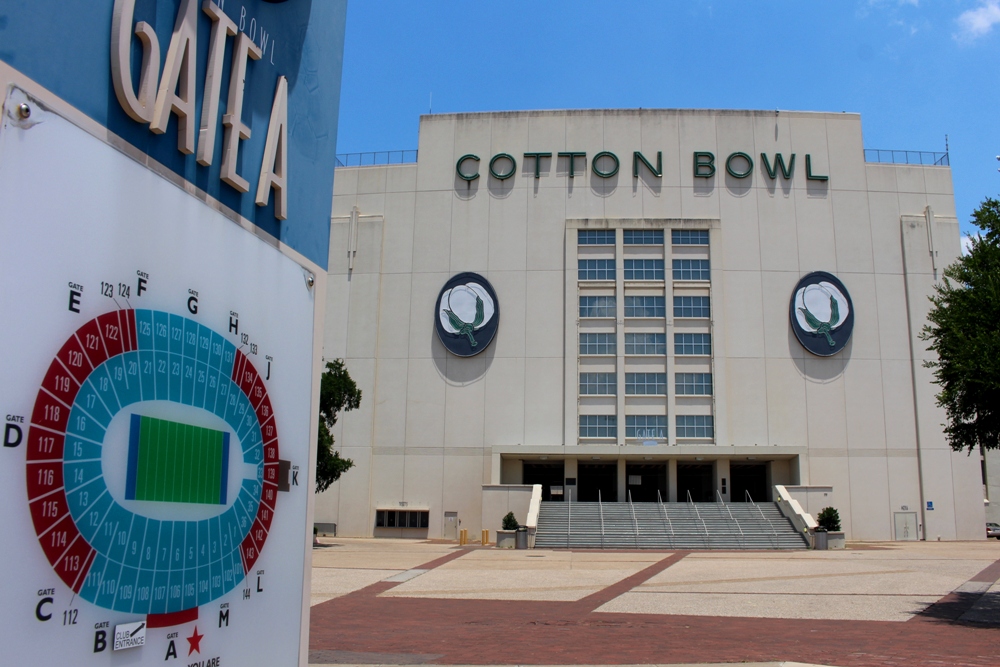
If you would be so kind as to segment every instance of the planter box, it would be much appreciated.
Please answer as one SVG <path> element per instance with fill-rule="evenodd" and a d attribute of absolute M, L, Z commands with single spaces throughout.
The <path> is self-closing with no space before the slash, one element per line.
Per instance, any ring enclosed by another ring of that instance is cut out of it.
<path fill-rule="evenodd" d="M 845 532 L 828 532 L 827 537 L 828 549 L 834 550 L 835 549 L 845 549 Z"/>
<path fill-rule="evenodd" d="M 497 539 L 496 544 L 497 548 L 515 549 L 516 540 L 516 531 L 497 530 Z"/>

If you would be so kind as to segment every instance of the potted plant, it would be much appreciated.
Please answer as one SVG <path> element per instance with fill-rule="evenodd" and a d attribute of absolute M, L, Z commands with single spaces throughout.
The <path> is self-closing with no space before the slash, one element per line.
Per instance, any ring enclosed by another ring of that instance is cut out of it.
<path fill-rule="evenodd" d="M 516 534 L 519 524 L 516 519 L 513 512 L 509 512 L 502 518 L 502 530 L 497 530 L 497 541 L 496 546 L 499 548 L 515 548 Z"/>
<path fill-rule="evenodd" d="M 834 507 L 825 507 L 817 516 L 817 522 L 819 525 L 815 531 L 817 540 L 816 549 L 823 549 L 828 548 L 835 549 L 843 549 L 845 546 L 845 536 L 841 529 L 839 513 Z M 820 546 L 821 541 L 825 546 Z"/>

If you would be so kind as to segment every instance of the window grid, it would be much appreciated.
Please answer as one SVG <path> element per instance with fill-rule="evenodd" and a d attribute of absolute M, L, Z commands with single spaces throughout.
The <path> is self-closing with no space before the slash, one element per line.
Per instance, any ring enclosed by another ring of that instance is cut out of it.
<path fill-rule="evenodd" d="M 615 245 L 615 230 L 578 230 L 578 245 Z"/>
<path fill-rule="evenodd" d="M 614 259 L 578 259 L 578 276 L 579 280 L 615 280 L 615 275 L 616 267 Z"/>
<path fill-rule="evenodd" d="M 625 355 L 666 355 L 666 339 L 665 334 L 655 333 L 625 333 Z"/>
<path fill-rule="evenodd" d="M 662 415 L 626 415 L 626 428 L 625 437 L 628 439 L 667 439 L 667 417 Z"/>
<path fill-rule="evenodd" d="M 675 395 L 682 395 L 711 396 L 713 391 L 711 373 L 675 373 Z"/>
<path fill-rule="evenodd" d="M 617 419 L 615 415 L 579 415 L 579 430 L 581 438 L 604 438 L 617 437 Z"/>
<path fill-rule="evenodd" d="M 712 416 L 694 415 L 677 415 L 675 418 L 675 432 L 677 438 L 714 438 L 714 421 Z"/>
<path fill-rule="evenodd" d="M 580 333 L 580 338 L 579 347 L 580 355 L 615 355 L 617 351 L 616 346 L 616 335 L 613 333 Z"/>
<path fill-rule="evenodd" d="M 617 392 L 615 373 L 580 373 L 580 395 L 615 395 Z"/>
<path fill-rule="evenodd" d="M 678 356 L 689 355 L 711 355 L 711 334 L 705 333 L 674 333 L 674 354 Z"/>
<path fill-rule="evenodd" d="M 421 528 L 428 528 L 429 522 L 429 511 L 425 510 L 412 510 L 406 511 L 384 510 L 377 510 L 376 517 L 376 527 Z"/>
<path fill-rule="evenodd" d="M 580 318 L 586 318 L 617 317 L 615 296 L 579 296 L 580 312 Z"/>
<path fill-rule="evenodd" d="M 676 318 L 711 318 L 710 305 L 710 297 L 706 296 L 673 296 L 673 316 Z"/>
<path fill-rule="evenodd" d="M 625 296 L 625 317 L 661 318 L 665 317 L 665 297 L 659 296 Z"/>
<path fill-rule="evenodd" d="M 625 380 L 626 384 L 625 391 L 626 395 L 667 395 L 666 378 L 666 373 L 625 373 Z"/>
<path fill-rule="evenodd" d="M 664 237 L 663 230 L 623 230 L 623 245 L 664 245 Z"/>
<path fill-rule="evenodd" d="M 624 262 L 624 280 L 664 280 L 664 261 L 657 259 L 626 259 Z"/>
<path fill-rule="evenodd" d="M 687 281 L 706 281 L 710 280 L 710 264 L 709 260 L 699 259 L 672 259 L 672 265 L 673 279 Z"/>
<path fill-rule="evenodd" d="M 672 245 L 709 245 L 709 230 L 672 230 L 671 237 L 672 241 Z"/>

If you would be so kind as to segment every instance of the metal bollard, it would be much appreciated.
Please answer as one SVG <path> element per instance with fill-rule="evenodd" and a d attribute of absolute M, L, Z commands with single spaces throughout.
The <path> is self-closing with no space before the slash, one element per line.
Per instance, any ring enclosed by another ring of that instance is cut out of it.
<path fill-rule="evenodd" d="M 482 529 L 481 534 L 481 546 L 487 546 L 489 542 L 489 529 Z"/>
<path fill-rule="evenodd" d="M 467 529 L 461 529 L 459 533 L 459 545 L 467 545 L 467 537 L 468 533 Z"/>

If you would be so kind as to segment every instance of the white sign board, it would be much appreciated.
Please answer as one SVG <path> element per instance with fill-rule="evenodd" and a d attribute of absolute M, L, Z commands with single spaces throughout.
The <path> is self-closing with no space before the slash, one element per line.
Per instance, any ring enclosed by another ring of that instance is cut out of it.
<path fill-rule="evenodd" d="M 3 370 L 0 409 L 5 416 L 4 447 L 0 449 L 0 590 L 5 664 L 66 665 L 153 664 L 283 665 L 299 661 L 309 479 L 314 298 L 308 272 L 273 247 L 142 165 L 31 100 L 27 119 L 17 106 L 24 97 L 6 101 L 0 136 L 0 346 Z"/>

